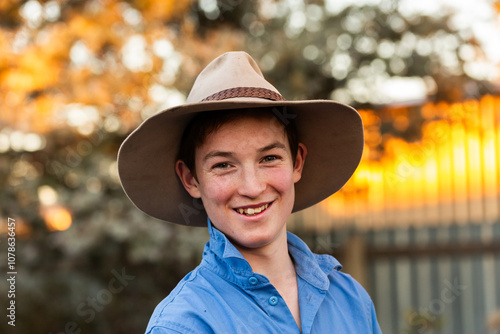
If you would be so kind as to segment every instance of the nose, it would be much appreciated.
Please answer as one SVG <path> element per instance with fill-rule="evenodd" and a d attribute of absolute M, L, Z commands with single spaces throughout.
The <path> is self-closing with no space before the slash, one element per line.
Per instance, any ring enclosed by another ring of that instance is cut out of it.
<path fill-rule="evenodd" d="M 262 194 L 266 187 L 266 183 L 263 177 L 255 168 L 251 167 L 243 168 L 241 175 L 241 180 L 238 189 L 238 193 L 243 196 L 250 198 L 257 198 L 261 194 Z"/>

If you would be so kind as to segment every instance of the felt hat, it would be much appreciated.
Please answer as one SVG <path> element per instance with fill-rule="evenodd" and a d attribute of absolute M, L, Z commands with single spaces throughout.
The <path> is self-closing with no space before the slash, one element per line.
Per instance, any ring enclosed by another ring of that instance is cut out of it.
<path fill-rule="evenodd" d="M 352 107 L 330 100 L 314 100 L 288 101 L 283 98 L 277 89 L 266 80 L 254 60 L 246 52 L 227 52 L 209 63 L 196 79 L 185 104 L 166 109 L 148 118 L 123 141 L 118 154 L 118 168 L 121 184 L 129 199 L 141 210 L 151 216 L 169 222 L 192 226 L 207 226 L 207 215 L 200 201 L 193 199 L 184 188 L 176 174 L 175 167 L 182 135 L 185 128 L 194 115 L 201 112 L 234 109 L 277 107 L 275 114 L 284 123 L 293 118 L 298 131 L 298 140 L 306 145 L 308 152 L 301 180 L 295 184 L 295 201 L 293 211 L 299 211 L 320 202 L 340 189 L 349 179 L 357 167 L 361 158 L 364 144 L 363 126 L 360 115 Z"/>

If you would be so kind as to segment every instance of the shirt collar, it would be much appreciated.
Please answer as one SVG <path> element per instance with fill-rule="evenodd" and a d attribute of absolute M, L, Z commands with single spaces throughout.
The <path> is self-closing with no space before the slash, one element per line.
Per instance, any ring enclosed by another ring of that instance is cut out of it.
<path fill-rule="evenodd" d="M 249 276 L 253 273 L 250 265 L 240 252 L 229 240 L 224 234 L 214 227 L 209 218 L 208 219 L 208 229 L 210 237 L 210 240 L 206 247 L 210 249 L 214 254 L 225 262 L 235 271 L 239 273 L 243 273 L 248 272 Z"/>
<path fill-rule="evenodd" d="M 327 275 L 333 270 L 339 270 L 343 267 L 334 257 L 327 255 L 320 255 L 312 253 L 307 244 L 291 232 L 287 232 L 287 236 L 288 250 L 295 264 L 297 275 L 310 284 L 321 290 L 328 290 L 330 282 Z M 236 274 L 248 277 L 254 274 L 250 265 L 240 252 L 230 241 L 224 234 L 214 227 L 209 218 L 208 220 L 208 228 L 210 239 L 206 246 L 206 251 L 210 250 L 218 258 L 227 265 L 229 270 Z"/>

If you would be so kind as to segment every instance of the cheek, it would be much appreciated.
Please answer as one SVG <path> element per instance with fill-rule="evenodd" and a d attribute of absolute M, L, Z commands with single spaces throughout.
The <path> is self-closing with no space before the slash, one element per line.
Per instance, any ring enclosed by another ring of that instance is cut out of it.
<path fill-rule="evenodd" d="M 280 192 L 284 193 L 294 189 L 294 182 L 293 175 L 292 171 L 277 170 L 277 171 L 271 174 L 270 177 L 270 184 L 272 184 L 274 188 Z"/>
<path fill-rule="evenodd" d="M 226 180 L 211 180 L 207 182 L 204 182 L 202 189 L 202 199 L 209 202 L 216 202 L 218 203 L 227 201 L 231 196 L 233 192 L 234 185 Z"/>

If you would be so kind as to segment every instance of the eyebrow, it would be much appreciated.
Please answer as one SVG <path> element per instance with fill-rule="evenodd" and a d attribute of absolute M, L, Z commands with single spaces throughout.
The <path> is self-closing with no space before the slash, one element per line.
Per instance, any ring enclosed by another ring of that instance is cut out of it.
<path fill-rule="evenodd" d="M 220 151 L 212 151 L 205 155 L 203 159 L 204 162 L 212 158 L 217 157 L 231 157 L 234 155 L 230 152 Z"/>
<path fill-rule="evenodd" d="M 231 152 L 221 151 L 212 151 L 207 154 L 203 157 L 203 161 L 205 162 L 210 159 L 216 157 L 232 157 L 235 155 Z M 286 150 L 286 146 L 283 143 L 279 142 L 275 142 L 259 149 L 258 152 L 260 153 L 268 151 L 276 148 Z"/>
<path fill-rule="evenodd" d="M 275 148 L 286 150 L 286 146 L 283 143 L 279 142 L 275 142 L 262 148 L 257 151 L 262 152 L 260 153 L 265 152 L 271 150 Z"/>

